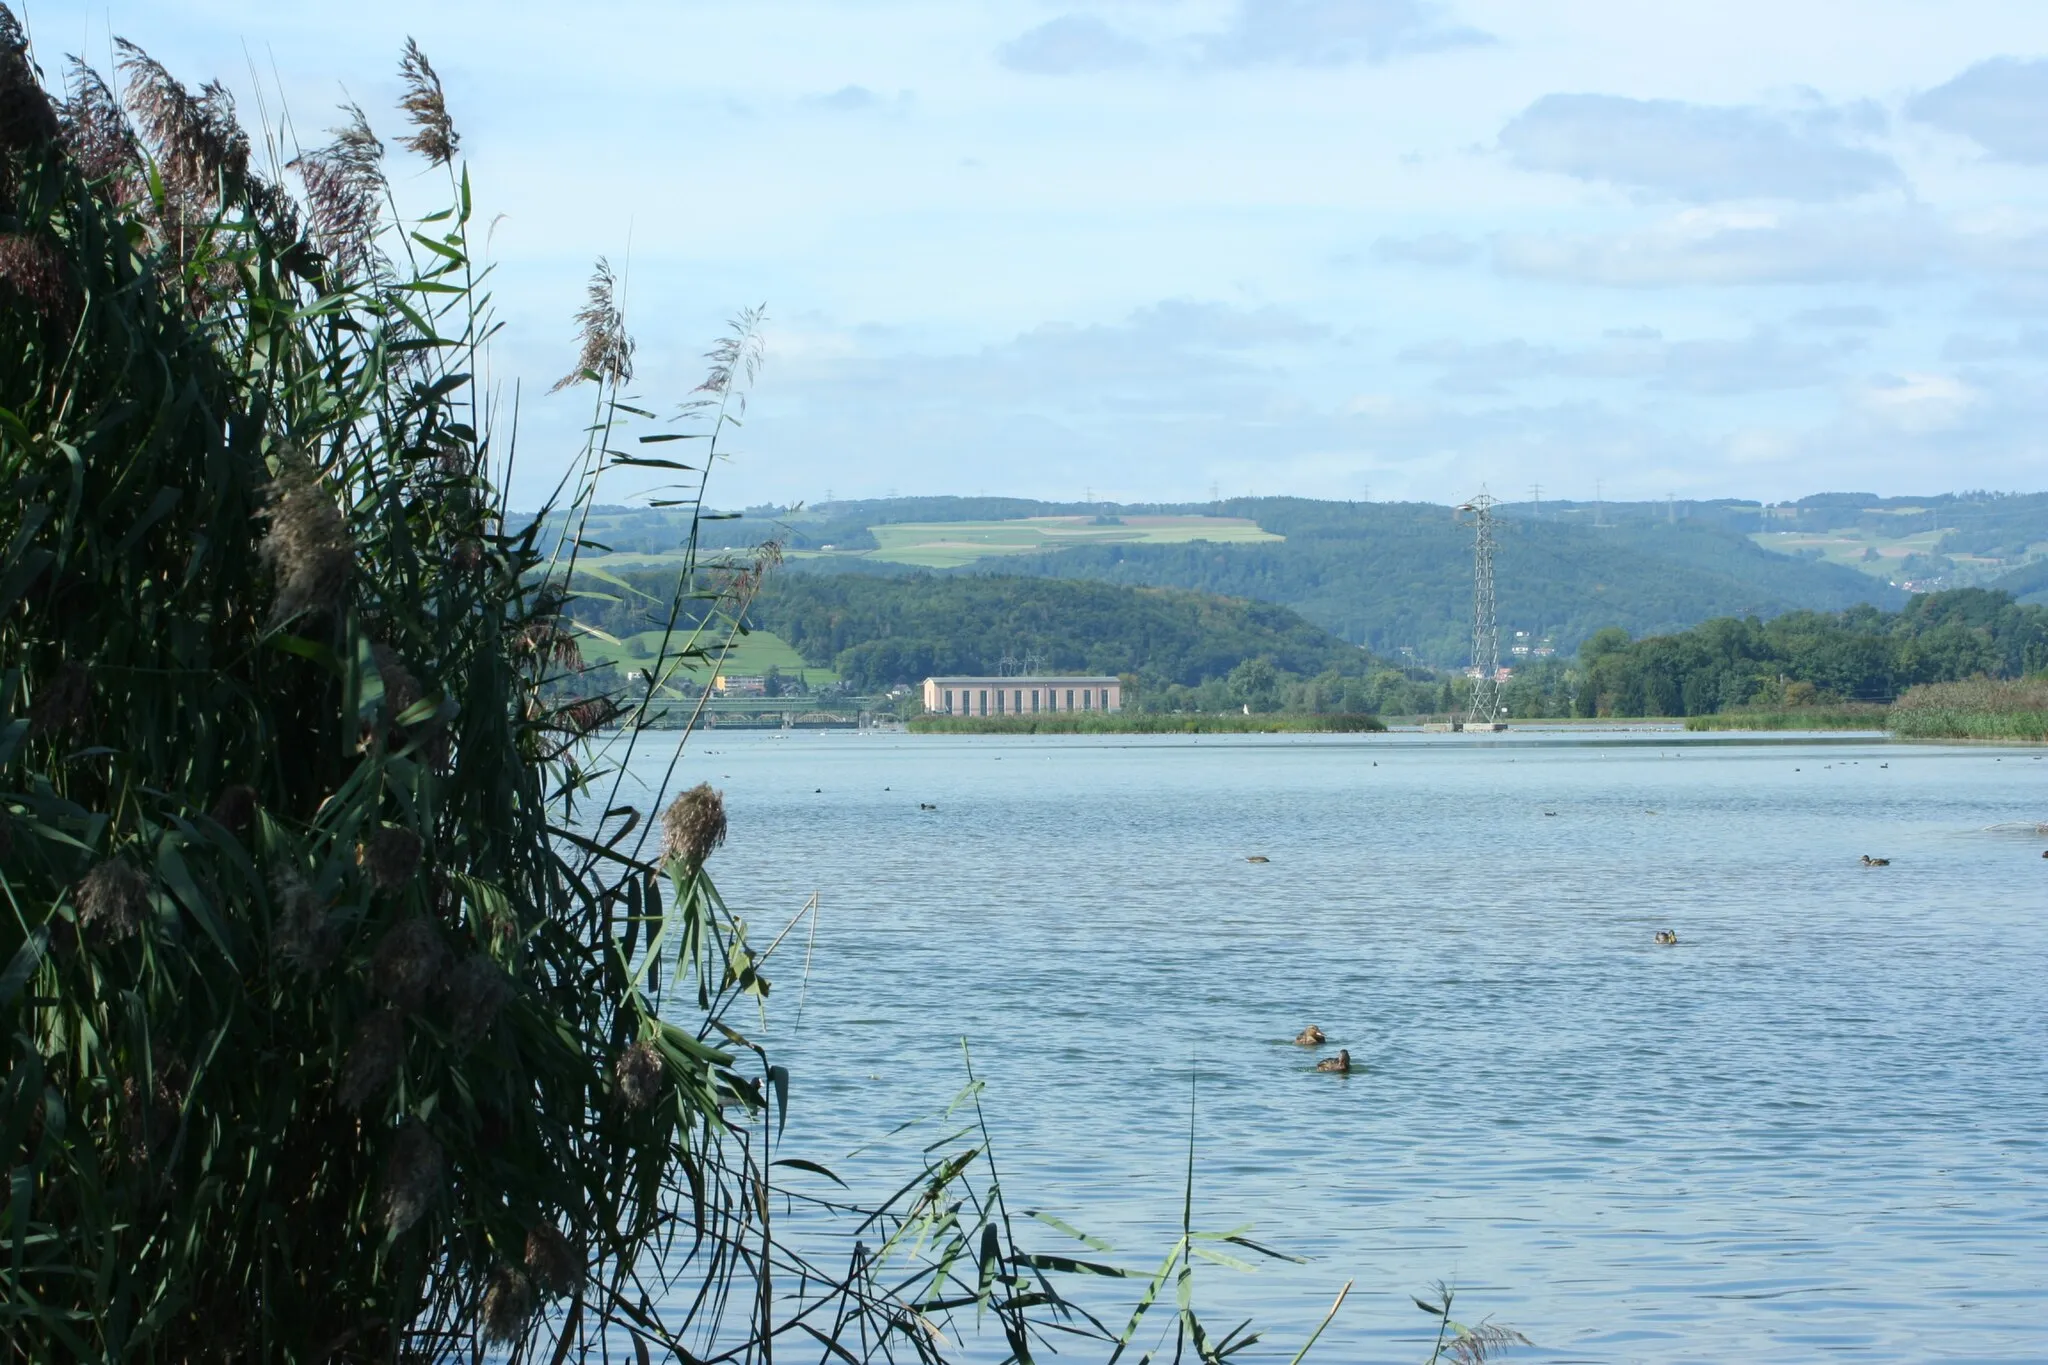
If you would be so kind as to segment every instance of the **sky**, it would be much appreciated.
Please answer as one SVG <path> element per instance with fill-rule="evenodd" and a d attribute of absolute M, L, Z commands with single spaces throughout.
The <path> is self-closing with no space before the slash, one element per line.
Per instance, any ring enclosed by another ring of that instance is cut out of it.
<path fill-rule="evenodd" d="M 740 307 L 767 305 L 767 361 L 711 498 L 724 505 L 939 493 L 1172 502 L 1244 494 L 1449 501 L 1486 489 L 1503 498 L 1791 498 L 1814 492 L 2048 489 L 2048 7 L 2037 0 L 1731 0 L 1686 5 L 1623 0 L 989 0 L 591 0 L 572 6 L 511 0 L 357 0 L 344 7 L 263 0 L 17 3 L 47 71 L 73 53 L 106 70 L 111 34 L 135 40 L 188 82 L 223 79 L 248 123 L 312 145 L 350 98 L 394 141 L 398 51 L 414 36 L 444 77 L 496 265 L 493 379 L 520 398 L 515 504 L 537 500 L 575 449 L 588 395 L 543 393 L 575 357 L 572 318 L 598 256 L 623 275 L 642 403 L 672 411 L 702 376 L 702 354 Z M 432 178 L 396 151 L 391 172 L 408 204 L 431 197 Z M 630 502 L 648 490 L 621 479 L 605 500 Z"/>

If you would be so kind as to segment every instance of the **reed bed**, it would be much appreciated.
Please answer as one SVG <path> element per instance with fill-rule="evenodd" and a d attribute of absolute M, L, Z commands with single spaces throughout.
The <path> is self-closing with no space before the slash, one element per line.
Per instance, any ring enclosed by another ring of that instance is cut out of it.
<path fill-rule="evenodd" d="M 1890 729 L 1905 738 L 2048 741 L 2048 678 L 2006 681 L 1985 679 L 1915 686 L 1905 692 L 1890 711 Z"/>
<path fill-rule="evenodd" d="M 1879 731 L 1891 728 L 1891 709 L 1882 705 L 1850 704 L 1843 705 L 1756 711 L 1737 710 L 1685 718 L 1685 729 L 1692 731 Z"/>

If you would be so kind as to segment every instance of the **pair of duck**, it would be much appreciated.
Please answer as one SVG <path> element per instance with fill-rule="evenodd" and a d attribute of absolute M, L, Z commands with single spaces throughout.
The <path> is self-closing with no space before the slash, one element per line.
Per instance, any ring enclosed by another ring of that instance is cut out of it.
<path fill-rule="evenodd" d="M 1679 942 L 1679 938 L 1675 930 L 1660 930 L 1655 933 L 1654 939 L 1657 944 L 1667 946 L 1674 946 Z"/>
<path fill-rule="evenodd" d="M 1343 1074 L 1348 1074 L 1352 1068 L 1348 1049 L 1341 1049 L 1337 1057 L 1321 1059 L 1316 1065 L 1317 1071 Z M 1327 1035 L 1317 1026 L 1311 1023 L 1293 1040 L 1298 1047 L 1319 1047 L 1327 1042 Z"/>

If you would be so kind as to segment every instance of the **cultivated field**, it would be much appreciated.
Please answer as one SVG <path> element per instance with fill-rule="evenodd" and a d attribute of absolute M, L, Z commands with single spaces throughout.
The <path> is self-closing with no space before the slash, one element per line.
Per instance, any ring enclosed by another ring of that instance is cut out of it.
<path fill-rule="evenodd" d="M 862 553 L 869 558 L 933 568 L 951 568 L 987 557 L 1037 552 L 1081 544 L 1120 543 L 1180 543 L 1200 540 L 1236 544 L 1279 541 L 1283 538 L 1263 530 L 1249 519 L 1199 516 L 1129 516 L 1114 524 L 1097 524 L 1091 517 L 1071 516 L 998 521 L 886 524 L 870 528 L 880 548 Z"/>

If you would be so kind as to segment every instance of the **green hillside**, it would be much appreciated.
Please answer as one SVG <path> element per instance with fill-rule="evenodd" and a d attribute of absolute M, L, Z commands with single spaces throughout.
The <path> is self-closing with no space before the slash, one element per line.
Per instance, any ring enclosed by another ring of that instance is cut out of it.
<path fill-rule="evenodd" d="M 994 573 L 1184 589 L 1273 602 L 1385 657 L 1439 666 L 1462 665 L 1469 655 L 1470 539 L 1449 508 L 1431 504 L 1348 503 L 1277 498 L 1176 505 L 1056 504 L 1023 499 L 934 497 L 838 502 L 819 507 L 759 507 L 709 525 L 713 542 L 746 545 L 777 538 L 793 553 L 784 577 L 900 575 L 916 567 L 968 575 Z M 1907 598 L 1890 582 L 1916 572 L 1934 583 L 1989 574 L 2032 552 L 2036 527 L 2048 538 L 2048 496 L 1949 495 L 1913 501 L 1828 493 L 1777 507 L 1742 502 L 1502 505 L 1497 566 L 1501 620 L 1509 641 L 1568 654 L 1600 627 L 1619 626 L 1638 636 L 1674 632 L 1720 615 L 1771 617 L 1794 609 L 1837 611 L 1861 603 L 1897 609 Z M 599 508 L 587 535 L 613 553 L 597 560 L 616 570 L 660 568 L 684 529 L 677 514 L 663 509 Z"/>

